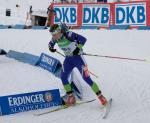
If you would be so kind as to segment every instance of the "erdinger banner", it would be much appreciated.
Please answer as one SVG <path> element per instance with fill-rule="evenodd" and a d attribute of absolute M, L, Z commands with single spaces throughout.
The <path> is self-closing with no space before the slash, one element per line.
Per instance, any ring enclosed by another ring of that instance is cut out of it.
<path fill-rule="evenodd" d="M 144 1 L 142 2 L 128 2 L 108 3 L 107 4 L 101 3 L 88 3 L 68 4 L 53 4 L 54 12 L 55 10 L 56 15 L 53 20 L 53 23 L 58 23 L 63 22 L 70 26 L 92 26 L 105 27 L 109 27 L 109 25 L 130 25 L 131 27 L 134 26 L 150 26 L 150 1 Z"/>
<path fill-rule="evenodd" d="M 12 114 L 16 113 L 23 112 L 31 110 L 34 110 L 48 108 L 53 106 L 57 106 L 61 104 L 62 103 L 61 101 L 60 94 L 58 89 L 53 89 L 55 90 L 49 90 L 45 91 L 35 92 L 21 94 L 5 96 L 0 97 L 0 115 L 5 115 Z"/>
<path fill-rule="evenodd" d="M 56 59 L 46 54 L 42 53 L 37 64 L 37 66 L 39 66 L 53 73 L 57 70 L 57 67 L 61 66 L 61 63 Z"/>

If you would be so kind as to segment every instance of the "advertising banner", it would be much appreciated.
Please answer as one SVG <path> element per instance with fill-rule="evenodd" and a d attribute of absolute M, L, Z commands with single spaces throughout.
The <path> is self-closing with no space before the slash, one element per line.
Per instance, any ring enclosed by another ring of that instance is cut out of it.
<path fill-rule="evenodd" d="M 124 25 L 139 26 L 146 26 L 147 22 L 146 19 L 147 21 L 147 15 L 146 2 L 139 2 L 135 3 L 127 3 L 115 4 L 115 25 Z"/>
<path fill-rule="evenodd" d="M 43 53 L 42 53 L 37 64 L 37 66 L 39 66 L 49 71 L 50 72 L 54 73 L 57 67 L 60 66 L 61 66 L 60 60 L 59 62 L 57 59 L 56 59 L 50 56 Z"/>
<path fill-rule="evenodd" d="M 108 4 L 83 4 L 82 11 L 82 26 L 104 26 L 108 27 L 109 26 L 110 18 L 110 5 Z"/>
<path fill-rule="evenodd" d="M 55 5 L 54 3 L 54 10 L 56 14 L 55 18 L 54 19 L 54 23 L 57 23 L 55 24 L 62 22 L 66 23 L 68 25 L 77 26 L 77 20 L 78 22 L 77 17 L 78 19 L 77 10 L 78 4 L 57 4 Z"/>
<path fill-rule="evenodd" d="M 23 112 L 31 110 L 35 110 L 40 109 L 49 108 L 49 107 L 61 105 L 62 102 L 61 101 L 60 94 L 58 89 L 53 89 L 55 90 L 51 90 L 36 92 L 26 93 L 22 94 L 12 95 L 4 96 L 0 97 L 0 115 L 7 115 L 16 113 Z"/>
<path fill-rule="evenodd" d="M 65 23 L 70 26 L 103 26 L 109 26 L 110 18 L 110 4 L 96 4 L 84 3 L 81 3 L 77 4 L 54 4 L 53 7 L 56 14 L 54 18 L 53 23 L 57 24 L 60 23 Z"/>
<path fill-rule="evenodd" d="M 133 26 L 149 26 L 150 24 L 150 1 L 144 1 L 140 2 L 127 2 L 107 3 L 87 3 L 67 4 L 53 4 L 54 10 L 56 14 L 54 17 L 53 23 L 65 23 L 69 26 L 77 26 L 79 27 L 84 26 L 89 27 L 93 26 L 102 27 L 108 27 L 111 25 L 128 25 L 132 27 Z"/>

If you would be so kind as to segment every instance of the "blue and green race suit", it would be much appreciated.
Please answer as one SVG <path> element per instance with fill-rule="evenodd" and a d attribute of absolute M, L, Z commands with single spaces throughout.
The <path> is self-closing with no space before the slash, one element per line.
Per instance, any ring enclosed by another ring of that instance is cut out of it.
<path fill-rule="evenodd" d="M 87 83 L 87 84 L 91 86 L 92 90 L 96 93 L 100 92 L 100 91 L 97 85 L 90 77 L 89 72 L 87 68 L 87 65 L 84 58 L 83 57 L 82 52 L 83 52 L 82 48 L 84 45 L 87 39 L 84 37 L 76 33 L 69 31 L 62 35 L 62 37 L 58 40 L 54 40 L 53 37 L 49 43 L 49 47 L 52 48 L 54 48 L 55 44 L 57 43 L 60 48 L 61 49 L 62 49 L 65 55 L 65 59 L 63 64 L 63 68 L 61 74 L 61 79 L 65 89 L 68 93 L 72 91 L 72 89 L 69 83 L 68 78 L 73 69 L 76 67 L 79 71 L 82 76 L 82 77 Z M 73 55 L 73 51 L 78 47 L 80 50 L 78 54 L 79 55 Z"/>

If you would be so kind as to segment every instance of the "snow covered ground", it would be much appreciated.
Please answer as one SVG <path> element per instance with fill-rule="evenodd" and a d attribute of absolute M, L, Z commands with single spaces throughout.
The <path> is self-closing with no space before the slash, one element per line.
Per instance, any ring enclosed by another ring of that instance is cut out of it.
<path fill-rule="evenodd" d="M 91 71 L 100 77 L 97 79 L 92 76 L 93 80 L 95 80 L 101 88 L 104 94 L 108 98 L 112 97 L 114 100 L 111 111 L 108 118 L 104 120 L 100 118 L 102 113 L 100 107 L 98 100 L 92 103 L 87 104 L 78 106 L 64 110 L 58 112 L 37 117 L 32 115 L 40 111 L 32 111 L 6 116 L 0 116 L 0 123 L 32 123 L 30 122 L 39 123 L 101 123 L 149 123 L 150 119 L 150 60 L 150 44 L 149 37 L 150 33 L 149 31 L 129 30 L 77 30 L 75 31 L 85 36 L 88 40 L 84 48 L 85 52 L 94 54 L 115 56 L 137 58 L 146 59 L 148 62 L 142 62 L 125 60 L 121 60 L 105 58 L 101 58 L 86 56 L 85 57 L 89 66 L 90 71 Z M 0 56 L 0 96 L 14 94 L 58 88 L 62 89 L 61 81 L 55 77 L 47 71 L 31 66 L 27 64 L 21 63 L 13 59 L 8 58 L 4 56 Z M 48 54 L 63 61 L 63 58 L 57 54 L 53 54 L 48 51 L 48 47 L 47 45 L 51 37 L 48 30 L 12 30 L 0 30 L 0 48 L 7 51 L 14 50 L 22 52 L 27 52 L 35 55 L 39 55 L 43 52 Z M 83 82 L 82 84 L 84 89 L 84 99 L 91 98 L 96 98 L 96 97 L 87 85 Z"/>

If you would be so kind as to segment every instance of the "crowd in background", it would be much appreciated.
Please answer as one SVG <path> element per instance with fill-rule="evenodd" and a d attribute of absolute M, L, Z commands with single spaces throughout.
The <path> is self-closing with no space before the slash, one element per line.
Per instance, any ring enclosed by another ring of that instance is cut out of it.
<path fill-rule="evenodd" d="M 137 1 L 150 1 L 150 0 L 53 0 L 54 3 L 77 3 L 90 2 L 94 3 L 95 2 L 106 2 L 104 3 L 108 2 L 112 3 L 113 2 L 124 2 Z"/>
<path fill-rule="evenodd" d="M 53 0 L 54 3 L 77 3 L 90 2 L 107 2 L 107 0 Z"/>

